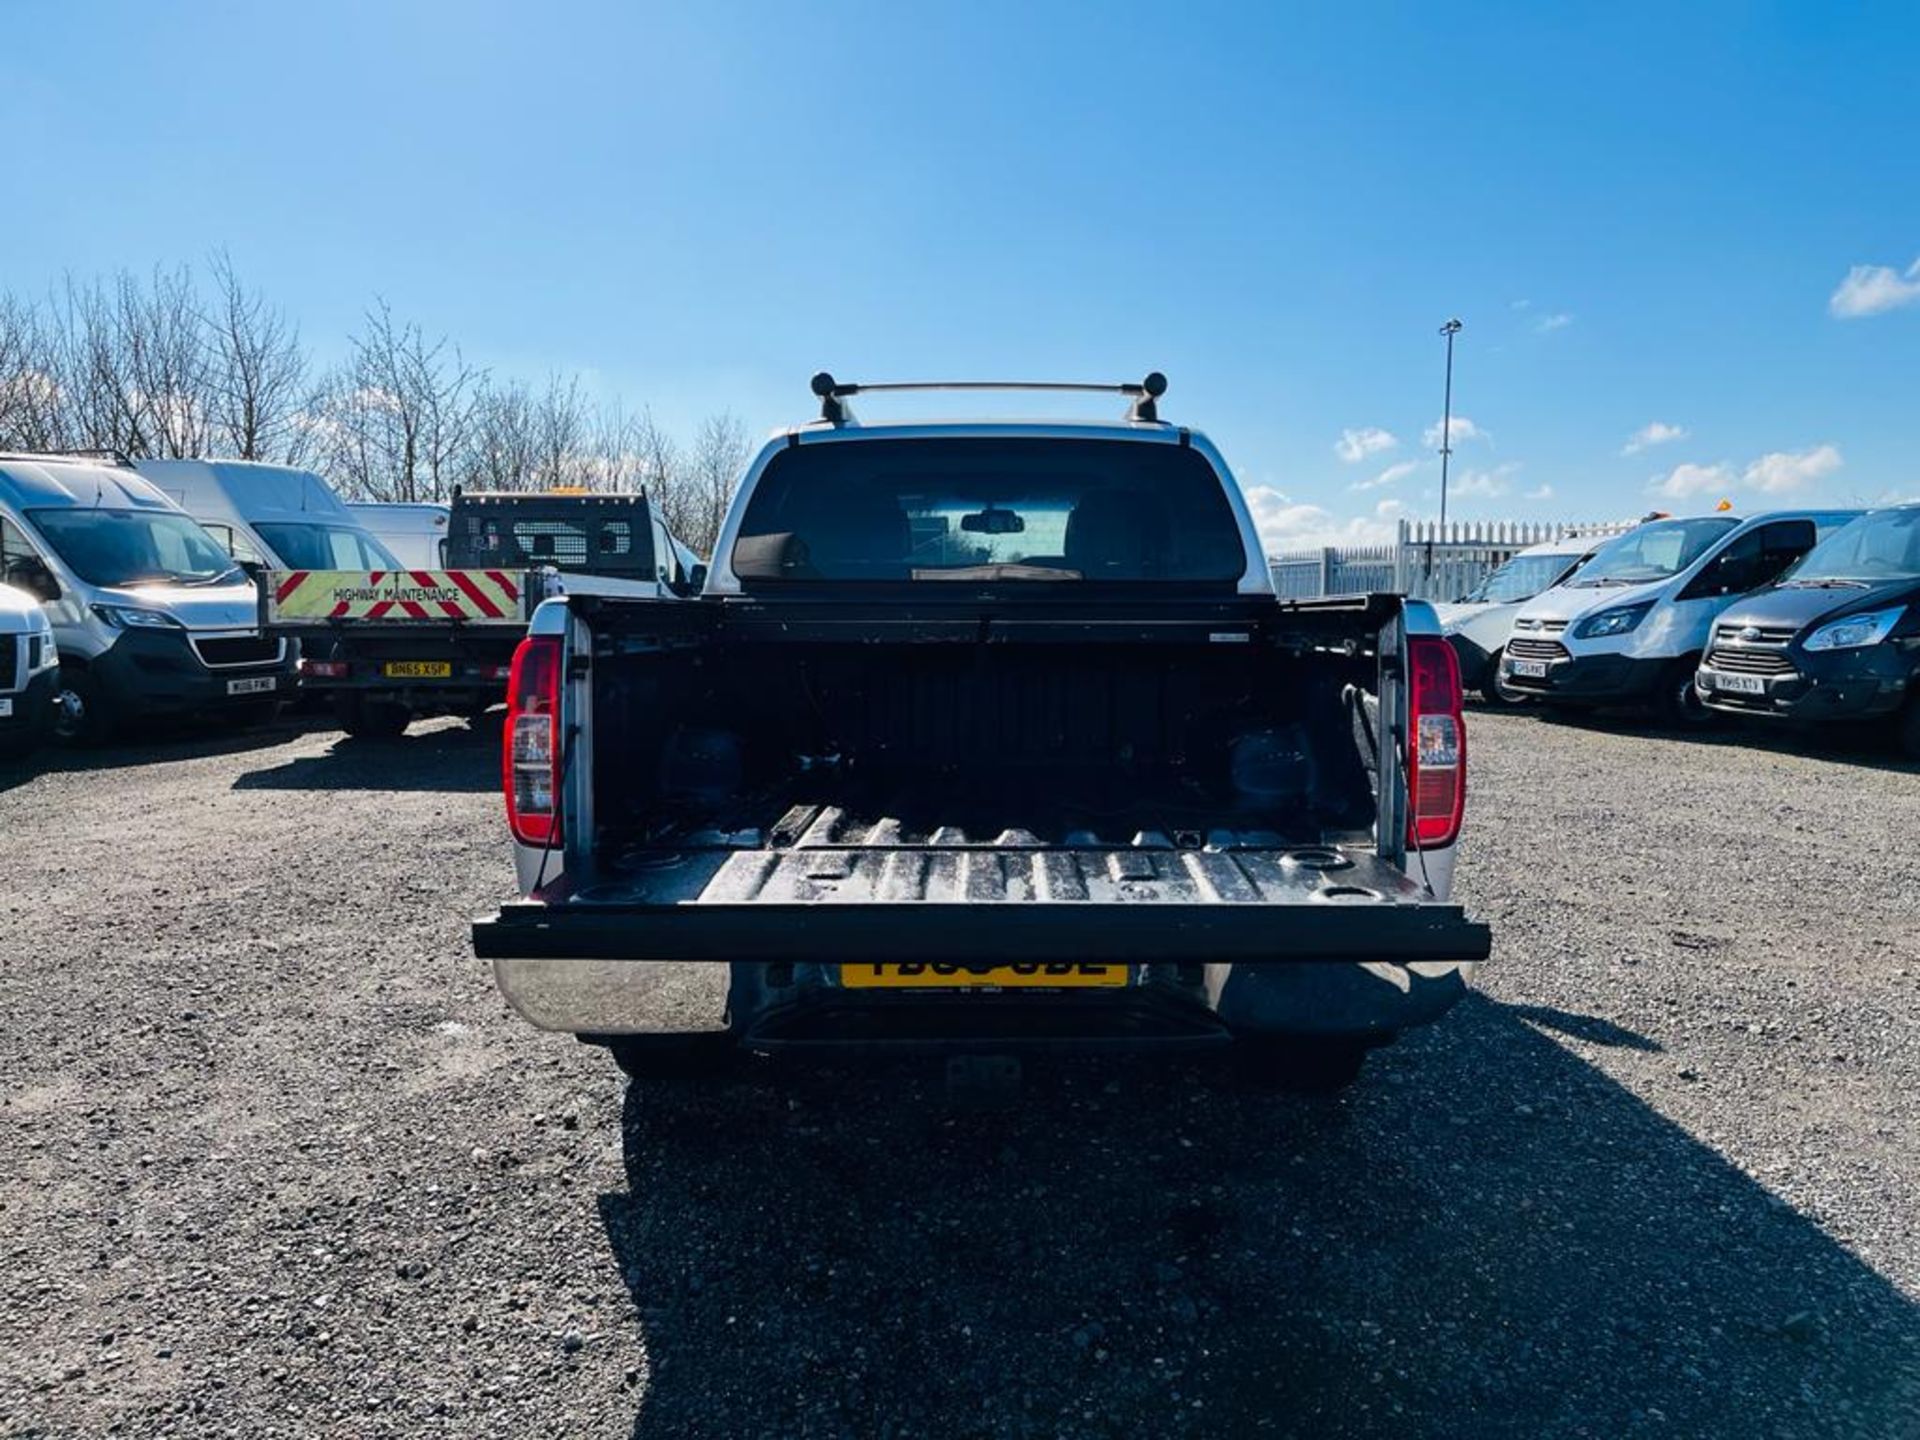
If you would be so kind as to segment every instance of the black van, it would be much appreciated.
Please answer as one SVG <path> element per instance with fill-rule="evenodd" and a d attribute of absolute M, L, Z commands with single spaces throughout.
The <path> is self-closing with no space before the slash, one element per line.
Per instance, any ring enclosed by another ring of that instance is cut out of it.
<path fill-rule="evenodd" d="M 1741 601 L 1720 616 L 1695 680 L 1702 703 L 1718 711 L 1819 723 L 1892 717 L 1905 752 L 1920 759 L 1920 502 L 1870 512 L 1830 535 L 1771 587 Z"/>

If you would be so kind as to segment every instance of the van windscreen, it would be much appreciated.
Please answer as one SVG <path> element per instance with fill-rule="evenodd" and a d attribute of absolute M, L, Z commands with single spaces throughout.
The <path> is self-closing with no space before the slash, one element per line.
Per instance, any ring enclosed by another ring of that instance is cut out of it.
<path fill-rule="evenodd" d="M 186 515 L 168 510 L 112 510 L 76 507 L 69 509 L 36 509 L 25 512 L 28 519 L 71 570 L 86 584 L 114 587 L 153 583 L 207 583 L 239 570 L 230 556 L 212 536 Z"/>

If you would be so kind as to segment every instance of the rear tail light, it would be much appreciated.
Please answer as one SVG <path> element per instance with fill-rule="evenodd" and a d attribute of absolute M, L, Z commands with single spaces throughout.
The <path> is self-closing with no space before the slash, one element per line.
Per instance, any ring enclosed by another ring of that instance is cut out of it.
<path fill-rule="evenodd" d="M 347 677 L 349 673 L 349 664 L 343 661 L 302 659 L 299 668 L 302 675 L 318 678 L 338 679 Z"/>
<path fill-rule="evenodd" d="M 1409 764 L 1410 809 L 1408 843 L 1417 850 L 1451 846 L 1460 832 L 1464 811 L 1466 776 L 1466 746 L 1462 689 L 1457 656 L 1447 641 L 1436 637 L 1412 637 L 1409 642 L 1411 744 Z"/>
<path fill-rule="evenodd" d="M 503 781 L 510 829 L 517 840 L 528 845 L 551 846 L 560 841 L 559 798 L 560 771 L 559 704 L 562 641 L 556 636 L 529 636 L 519 644 L 510 667 L 506 723 L 503 728 Z"/>

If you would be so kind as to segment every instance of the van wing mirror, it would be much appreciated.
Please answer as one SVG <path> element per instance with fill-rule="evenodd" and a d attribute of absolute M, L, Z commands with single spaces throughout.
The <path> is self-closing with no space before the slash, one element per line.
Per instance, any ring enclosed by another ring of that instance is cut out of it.
<path fill-rule="evenodd" d="M 27 592 L 43 602 L 51 602 L 60 599 L 61 589 L 49 567 L 36 556 L 20 556 L 7 561 L 4 573 L 5 582 Z"/>

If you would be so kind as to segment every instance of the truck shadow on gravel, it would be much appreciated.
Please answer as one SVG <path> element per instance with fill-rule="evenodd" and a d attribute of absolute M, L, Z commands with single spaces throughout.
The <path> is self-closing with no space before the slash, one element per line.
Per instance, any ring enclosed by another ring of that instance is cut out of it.
<path fill-rule="evenodd" d="M 299 756 L 272 767 L 246 772 L 233 781 L 233 790 L 341 791 L 371 790 L 413 792 L 472 793 L 496 790 L 500 787 L 500 731 L 497 723 L 473 727 L 454 724 L 389 740 L 363 740 L 341 735 L 322 756 Z"/>
<path fill-rule="evenodd" d="M 647 1362 L 633 1434 L 1080 1435 L 1885 1436 L 1914 1433 L 1920 1410 L 1920 1312 L 1882 1277 L 1698 1141 L 1511 1012 L 1475 998 L 1438 1027 L 1380 1055 L 1345 1100 L 1303 1101 L 1238 1091 L 1203 1066 L 1140 1062 L 1029 1066 L 1026 1103 L 1009 1113 L 957 1116 L 944 1111 L 933 1065 L 786 1071 L 713 1085 L 634 1083 L 623 1109 L 627 1193 L 602 1196 L 602 1220 L 640 1319 Z"/>

